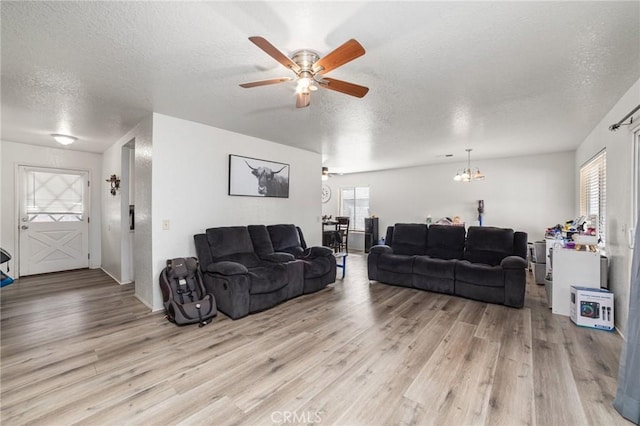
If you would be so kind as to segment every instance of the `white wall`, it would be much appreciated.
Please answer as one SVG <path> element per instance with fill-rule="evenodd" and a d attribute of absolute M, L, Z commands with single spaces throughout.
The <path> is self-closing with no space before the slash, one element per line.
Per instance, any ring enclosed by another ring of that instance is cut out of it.
<path fill-rule="evenodd" d="M 633 130 L 637 130 L 640 119 L 640 112 L 635 115 L 633 125 L 620 127 L 616 132 L 609 131 L 608 127 L 621 119 L 640 103 L 640 80 L 638 80 L 595 127 L 588 137 L 584 140 L 576 151 L 575 168 L 576 182 L 574 192 L 578 193 L 580 167 L 605 147 L 607 155 L 607 184 L 606 227 L 607 243 L 606 252 L 610 260 L 609 287 L 614 293 L 616 326 L 623 335 L 626 329 L 629 302 L 630 270 L 632 252 L 628 243 L 628 229 L 634 227 L 632 207 L 633 169 Z M 576 199 L 576 212 L 579 208 L 579 199 Z"/>
<path fill-rule="evenodd" d="M 100 229 L 101 225 L 101 183 L 102 171 L 100 154 L 82 152 L 73 150 L 73 145 L 67 148 L 59 149 L 4 141 L 0 141 L 1 185 L 0 195 L 2 216 L 0 246 L 11 253 L 13 257 L 9 264 L 11 271 L 10 275 L 14 277 L 18 276 L 17 262 L 19 257 L 17 228 L 18 220 L 17 215 L 16 170 L 18 165 L 29 165 L 56 168 L 64 168 L 88 171 L 91 184 L 90 196 L 91 220 L 89 227 L 89 238 L 90 268 L 98 268 L 101 264 Z"/>
<path fill-rule="evenodd" d="M 425 223 L 427 215 L 431 215 L 434 221 L 440 218 L 458 216 L 468 225 L 477 225 L 477 201 L 481 199 L 485 202 L 484 226 L 508 227 L 529 233 L 529 241 L 542 240 L 546 228 L 574 217 L 574 155 L 571 151 L 549 155 L 541 155 L 478 161 L 472 161 L 472 167 L 478 166 L 487 177 L 484 181 L 465 183 L 452 181 L 456 171 L 467 163 L 452 163 L 444 165 L 433 165 L 345 175 L 332 177 L 324 183 L 331 187 L 332 197 L 328 203 L 323 204 L 323 214 L 336 216 L 339 212 L 340 187 L 370 186 L 370 213 L 379 217 L 379 228 L 380 238 L 384 237 L 387 226 L 403 222 Z M 350 247 L 353 240 L 354 248 L 362 249 L 362 239 L 350 234 Z"/>
<path fill-rule="evenodd" d="M 321 155 L 315 153 L 192 122 L 158 114 L 153 115 L 153 216 L 152 220 L 153 248 L 153 309 L 162 308 L 161 292 L 155 283 L 168 258 L 191 256 L 196 256 L 193 234 L 202 233 L 209 227 L 257 224 L 294 223 L 302 228 L 308 243 L 312 245 L 321 244 L 321 206 L 320 187 Z M 229 153 L 290 164 L 290 198 L 239 197 L 228 195 L 228 168 Z M 169 230 L 162 230 L 163 220 L 169 220 Z M 136 169 L 136 181 L 141 179 Z M 136 140 L 136 157 L 139 148 Z M 136 204 L 140 200 L 136 192 Z"/>
<path fill-rule="evenodd" d="M 102 165 L 105 177 L 115 174 L 119 177 L 123 177 L 123 146 L 132 140 L 135 140 L 134 166 L 136 182 L 134 190 L 135 208 L 135 219 L 134 250 L 133 254 L 136 297 L 149 307 L 153 307 L 153 286 L 158 284 L 153 281 L 152 268 L 151 202 L 152 168 L 152 116 L 148 116 L 102 154 Z M 129 195 L 127 190 L 119 191 L 115 197 L 108 192 L 109 184 L 105 182 L 101 192 L 103 205 L 102 214 L 102 269 L 119 282 L 123 282 L 122 277 L 129 278 L 129 254 L 122 251 L 123 242 L 130 237 L 128 230 L 128 213 Z M 129 182 L 123 181 L 121 186 L 128 188 Z M 125 178 L 130 173 L 124 172 Z M 129 152 L 126 146 L 125 154 Z"/>

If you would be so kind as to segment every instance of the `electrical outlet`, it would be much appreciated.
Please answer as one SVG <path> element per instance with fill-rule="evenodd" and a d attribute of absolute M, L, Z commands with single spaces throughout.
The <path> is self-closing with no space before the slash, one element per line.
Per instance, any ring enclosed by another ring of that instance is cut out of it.
<path fill-rule="evenodd" d="M 162 223 L 162 230 L 169 230 L 170 228 L 170 224 L 169 220 L 163 220 Z"/>

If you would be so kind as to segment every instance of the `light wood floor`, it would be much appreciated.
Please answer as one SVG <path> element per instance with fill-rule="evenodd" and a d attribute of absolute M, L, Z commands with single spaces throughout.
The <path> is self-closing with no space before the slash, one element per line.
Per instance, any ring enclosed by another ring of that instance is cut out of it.
<path fill-rule="evenodd" d="M 310 423 L 349 425 L 404 424 L 468 425 L 601 425 L 629 424 L 612 409 L 621 339 L 617 334 L 575 327 L 568 318 L 552 315 L 546 304 L 543 288 L 529 282 L 525 309 L 514 309 L 421 291 L 367 282 L 365 255 L 350 254 L 346 278 L 320 292 L 292 300 L 270 310 L 234 322 L 221 314 L 210 325 L 178 327 L 165 321 L 162 314 L 151 314 L 133 295 L 133 286 L 119 286 L 100 270 L 85 270 L 25 278 L 1 290 L 1 421 L 3 425 L 30 424 L 239 424 Z"/>

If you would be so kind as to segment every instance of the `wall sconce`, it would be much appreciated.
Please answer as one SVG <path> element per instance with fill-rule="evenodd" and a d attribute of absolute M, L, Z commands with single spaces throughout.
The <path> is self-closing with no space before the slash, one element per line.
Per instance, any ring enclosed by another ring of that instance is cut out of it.
<path fill-rule="evenodd" d="M 109 179 L 106 179 L 106 182 L 110 182 L 110 192 L 112 196 L 115 196 L 117 192 L 120 188 L 120 179 L 114 174 L 112 175 L 111 175 Z"/>

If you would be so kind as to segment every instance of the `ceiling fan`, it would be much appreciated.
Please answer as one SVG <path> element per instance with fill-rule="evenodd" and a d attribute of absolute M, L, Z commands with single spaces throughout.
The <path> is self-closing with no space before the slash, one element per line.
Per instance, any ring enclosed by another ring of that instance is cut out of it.
<path fill-rule="evenodd" d="M 294 72 L 297 78 L 296 98 L 296 108 L 307 107 L 310 103 L 310 94 L 317 89 L 316 83 L 321 87 L 361 98 L 365 96 L 369 90 L 367 87 L 323 76 L 325 74 L 363 55 L 365 51 L 361 44 L 354 39 L 349 40 L 322 58 L 315 52 L 308 50 L 301 50 L 294 52 L 291 58 L 282 53 L 263 37 L 253 36 L 248 39 L 277 61 Z M 278 78 L 239 84 L 244 88 L 249 88 L 280 83 L 293 80 L 289 77 Z"/>

